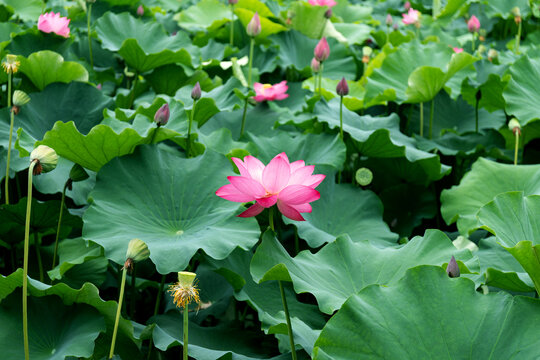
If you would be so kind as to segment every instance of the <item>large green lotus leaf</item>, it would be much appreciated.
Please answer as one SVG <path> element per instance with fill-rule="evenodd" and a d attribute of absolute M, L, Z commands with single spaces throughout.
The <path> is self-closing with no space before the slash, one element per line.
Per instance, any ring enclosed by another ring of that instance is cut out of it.
<path fill-rule="evenodd" d="M 48 85 L 55 82 L 61 82 L 68 83 L 72 81 L 80 81 L 84 82 L 88 81 L 88 73 L 84 67 L 80 64 L 75 62 L 65 61 L 60 54 L 47 50 L 32 53 L 28 58 L 18 57 L 21 63 L 20 68 L 21 73 L 25 74 L 32 83 L 41 91 Z"/>
<path fill-rule="evenodd" d="M 167 35 L 162 26 L 156 22 L 144 22 L 133 17 L 128 13 L 117 14 L 108 12 L 96 21 L 95 28 L 104 48 L 117 53 L 124 58 L 127 64 L 142 73 L 163 65 L 175 63 L 180 63 L 191 66 L 192 58 L 197 59 L 198 49 L 194 47 L 186 33 L 180 32 L 173 36 Z"/>
<path fill-rule="evenodd" d="M 347 109 L 343 109 L 343 130 L 351 135 L 353 139 L 359 142 L 358 149 L 362 155 L 375 158 L 404 158 L 409 162 L 419 165 L 418 173 L 422 179 L 437 180 L 449 171 L 449 167 L 442 165 L 438 156 L 418 149 L 416 141 L 400 132 L 399 117 L 395 114 L 385 117 L 360 116 Z M 325 122 L 333 129 L 339 129 L 339 99 L 335 98 L 327 102 L 317 102 L 314 112 L 319 121 Z"/>
<path fill-rule="evenodd" d="M 61 299 L 55 296 L 48 296 L 40 298 L 28 297 L 28 317 L 30 358 L 46 360 L 64 360 L 66 356 L 89 357 L 94 353 L 94 342 L 100 333 L 106 329 L 103 317 L 97 310 L 86 304 L 76 304 L 69 306 L 65 306 Z M 2 349 L 2 356 L 7 359 L 24 359 L 24 353 L 21 316 L 22 317 L 21 291 L 15 291 L 4 299 L 0 306 L 0 320 L 2 325 L 0 329 L 0 345 Z"/>
<path fill-rule="evenodd" d="M 43 50 L 53 51 L 62 55 L 63 56 L 69 56 L 69 52 L 68 50 L 73 43 L 74 37 L 66 38 L 57 35 L 53 33 L 45 33 L 39 30 L 35 27 L 33 27 L 17 33 L 13 34 L 13 38 L 7 47 L 10 53 L 26 57 L 30 56 L 32 53 Z M 37 17 L 31 21 L 36 22 Z"/>
<path fill-rule="evenodd" d="M 299 236 L 307 242 L 309 246 L 314 248 L 333 241 L 340 235 L 346 234 L 350 236 L 353 241 L 371 240 L 380 244 L 389 245 L 397 241 L 397 235 L 391 232 L 382 218 L 383 207 L 379 198 L 372 191 L 360 189 L 348 184 L 335 184 L 330 175 L 317 188 L 321 195 L 320 199 L 312 203 L 312 212 L 303 214 L 306 221 L 296 221 L 283 217 L 286 224 L 293 224 L 297 227 Z"/>
<path fill-rule="evenodd" d="M 534 283 L 536 288 L 540 290 L 540 260 L 538 255 L 540 252 L 540 220 L 537 215 L 540 214 L 540 196 L 536 195 L 524 196 L 523 191 L 517 191 L 503 193 L 495 197 L 492 201 L 485 205 L 479 210 L 477 215 L 479 223 L 486 229 L 495 235 L 497 239 L 516 259 L 520 263 L 530 276 Z"/>
<path fill-rule="evenodd" d="M 57 296 L 61 298 L 66 307 L 75 304 L 86 304 L 96 309 L 105 319 L 107 332 L 103 339 L 110 346 L 117 308 L 117 303 L 114 301 L 105 301 L 100 298 L 98 289 L 95 285 L 88 283 L 85 284 L 78 290 L 71 288 L 65 284 L 61 283 L 51 286 L 30 278 L 28 284 L 28 292 L 31 297 Z M 123 358 L 130 359 L 139 359 L 140 353 L 138 347 L 140 347 L 140 341 L 135 340 L 133 336 L 133 326 L 131 322 L 121 317 L 119 321 L 118 333 L 116 345 L 116 350 Z M 19 268 L 17 271 L 6 277 L 0 275 L 0 302 L 3 302 L 6 297 L 22 285 L 23 269 Z M 109 347 L 107 347 L 106 352 L 97 351 L 97 345 L 93 355 L 97 358 L 105 357 L 108 353 Z M 17 332 L 18 336 L 22 338 L 21 332 Z M 61 323 L 58 318 L 53 322 Z M 45 323 L 50 327 L 54 324 Z M 16 298 L 20 300 L 20 295 Z M 18 320 L 20 323 L 20 314 Z"/>
<path fill-rule="evenodd" d="M 84 215 L 83 237 L 96 242 L 104 247 L 106 256 L 120 264 L 124 262 L 128 243 L 133 237 L 145 241 L 150 251 L 150 257 L 161 274 L 183 270 L 193 255 L 201 248 L 210 256 L 221 260 L 237 247 L 248 249 L 257 242 L 259 230 L 256 220 L 235 217 L 239 209 L 238 204 L 221 199 L 215 195 L 215 191 L 227 182 L 226 177 L 231 174 L 231 165 L 225 156 L 210 151 L 194 159 L 184 159 L 176 152 L 159 149 L 155 146 L 143 146 L 138 148 L 133 155 L 115 159 L 100 170 L 95 188 L 90 195 L 92 203 Z"/>
<path fill-rule="evenodd" d="M 423 102 L 431 100 L 443 87 L 446 82 L 457 72 L 474 63 L 478 59 L 466 53 L 454 54 L 451 48 L 443 44 L 435 43 L 421 44 L 416 41 L 401 45 L 397 50 L 386 46 L 383 50 L 386 54 L 381 67 L 375 68 L 368 76 L 368 81 L 366 87 L 366 98 L 372 99 L 380 97 L 390 101 L 395 101 L 399 103 L 408 102 Z"/>
<path fill-rule="evenodd" d="M 39 16 L 42 12 L 45 7 L 44 1 L 38 0 L 0 0 L 0 4 L 7 6 L 12 9 L 16 17 L 20 18 L 21 20 L 26 21 L 36 22 Z"/>
<path fill-rule="evenodd" d="M 293 15 L 291 21 L 291 27 L 295 30 L 313 39 L 319 39 L 326 25 L 327 19 L 323 16 L 328 9 L 329 8 L 321 6 L 312 6 L 305 2 L 297 1 L 292 4 L 290 11 Z"/>
<path fill-rule="evenodd" d="M 474 283 L 464 278 L 451 279 L 441 267 L 420 266 L 408 270 L 404 277 L 394 285 L 388 287 L 375 285 L 367 287 L 349 298 L 339 311 L 326 325 L 316 343 L 314 359 L 356 360 L 363 359 L 487 359 L 534 358 L 538 353 L 538 339 L 536 335 L 540 330 L 540 302 L 536 299 L 512 295 L 502 292 L 485 295 L 476 291 Z"/>
<path fill-rule="evenodd" d="M 255 38 L 264 38 L 276 33 L 288 30 L 285 26 L 272 21 L 268 18 L 259 13 L 261 28 L 261 33 Z M 239 7 L 235 7 L 234 12 L 242 24 L 244 28 L 246 27 L 253 17 L 255 13 L 252 9 L 248 9 Z"/>
<path fill-rule="evenodd" d="M 175 20 L 177 20 L 180 27 L 193 31 L 208 29 L 210 32 L 217 29 L 226 23 L 230 21 L 231 13 L 229 7 L 217 0 L 203 0 L 199 2 L 181 12 L 175 16 Z"/>
<path fill-rule="evenodd" d="M 497 163 L 480 157 L 473 165 L 471 171 L 464 176 L 460 184 L 442 192 L 441 197 L 441 214 L 448 225 L 457 221 L 458 230 L 463 234 L 468 234 L 480 226 L 476 216 L 477 212 L 486 204 L 493 200 L 499 194 L 510 191 L 524 191 L 525 195 L 540 194 L 540 165 L 513 165 Z"/>
<path fill-rule="evenodd" d="M 327 134 L 311 134 L 287 133 L 276 129 L 272 137 L 259 136 L 251 134 L 247 136 L 257 148 L 255 154 L 259 159 L 265 163 L 269 163 L 272 158 L 281 152 L 286 152 L 291 162 L 298 160 L 303 160 L 309 165 L 323 165 L 330 166 L 337 170 L 341 168 L 345 160 L 346 150 L 345 145 L 338 137 Z"/>
<path fill-rule="evenodd" d="M 373 29 L 369 26 L 364 24 L 360 24 L 352 23 L 354 24 L 346 23 L 335 23 L 334 26 L 337 31 L 342 34 L 345 39 L 347 40 L 347 44 L 351 45 L 358 44 L 363 44 L 365 40 L 369 38 L 370 34 Z"/>
<path fill-rule="evenodd" d="M 493 286 L 510 291 L 521 292 L 530 292 L 534 291 L 534 285 L 530 277 L 516 259 L 498 243 L 495 236 L 480 240 L 478 245 L 479 249 L 475 254 L 477 255 L 480 263 L 482 273 L 485 273 L 486 281 L 486 285 Z"/>
<path fill-rule="evenodd" d="M 41 140 L 47 131 L 49 131 L 57 121 L 74 121 L 79 131 L 85 134 L 89 132 L 92 127 L 100 123 L 103 118 L 103 109 L 112 106 L 112 100 L 108 97 L 104 95 L 92 85 L 78 82 L 73 82 L 69 84 L 51 84 L 44 91 L 30 94 L 31 101 L 23 107 L 15 118 L 14 132 L 18 128 L 22 128 L 31 136 L 35 139 Z M 7 121 L 8 113 L 7 112 L 0 112 L 0 116 Z"/>
<path fill-rule="evenodd" d="M 428 230 L 424 237 L 417 236 L 405 245 L 398 247 L 379 247 L 368 241 L 354 242 L 347 236 L 340 236 L 333 242 L 324 246 L 318 253 L 313 254 L 308 250 L 303 251 L 293 258 L 289 256 L 287 252 L 271 232 L 266 232 L 251 262 L 251 274 L 256 282 L 275 280 L 292 281 L 296 292 L 301 293 L 309 292 L 314 295 L 322 312 L 330 314 L 339 309 L 348 298 L 366 286 L 373 284 L 386 285 L 396 283 L 404 274 L 407 269 L 421 264 L 438 265 L 448 264 L 452 256 L 462 263 L 467 261 L 479 269 L 468 250 L 458 251 L 447 236 L 438 230 Z"/>
<path fill-rule="evenodd" d="M 245 251 L 237 250 L 223 260 L 217 261 L 209 258 L 209 260 L 218 273 L 222 274 L 235 288 L 234 296 L 239 301 L 245 301 L 256 310 L 263 329 L 265 333 L 274 334 L 280 342 L 280 348 L 290 349 L 285 317 L 281 300 L 279 295 L 280 291 L 277 281 L 271 281 L 258 284 L 254 282 L 250 273 L 250 264 L 253 254 Z M 292 324 L 295 343 L 305 349 L 308 353 L 312 353 L 313 345 L 326 321 L 322 313 L 318 310 L 317 306 L 298 301 L 292 287 L 287 283 L 283 283 Z"/>
<path fill-rule="evenodd" d="M 511 11 L 514 7 L 518 7 L 523 18 L 527 17 L 530 13 L 530 8 L 528 0 L 516 0 L 512 1 L 500 0 L 490 0 L 484 2 L 485 6 L 486 15 L 490 17 L 501 17 L 504 19 L 513 18 L 514 16 Z"/>
<path fill-rule="evenodd" d="M 506 102 L 506 109 L 507 113 L 516 116 L 522 125 L 524 125 L 531 121 L 536 120 L 540 118 L 540 114 L 538 110 L 538 104 L 537 100 L 540 95 L 538 89 L 538 84 L 540 81 L 540 59 L 532 59 L 527 56 L 524 56 L 512 65 L 509 70 L 512 77 L 504 91 L 503 96 Z"/>
<path fill-rule="evenodd" d="M 477 133 L 472 132 L 460 136 L 451 132 L 444 133 L 442 136 L 432 140 L 420 137 L 416 137 L 419 149 L 429 152 L 436 150 L 444 155 L 451 156 L 464 156 L 474 154 L 486 155 L 486 153 L 496 155 L 497 158 L 505 158 L 500 149 L 504 149 L 505 145 L 504 137 L 497 130 L 490 130 Z M 508 161 L 512 160 L 508 157 Z"/>

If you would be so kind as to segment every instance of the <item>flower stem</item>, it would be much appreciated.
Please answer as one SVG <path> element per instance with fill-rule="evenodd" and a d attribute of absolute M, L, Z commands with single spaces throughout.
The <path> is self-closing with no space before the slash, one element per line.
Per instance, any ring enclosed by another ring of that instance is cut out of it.
<path fill-rule="evenodd" d="M 63 189 L 60 207 L 60 210 L 58 222 L 56 235 L 55 246 L 53 256 L 52 268 L 53 270 L 56 264 L 56 260 L 58 247 L 58 243 L 61 226 L 63 211 L 65 200 L 65 195 L 68 184 L 69 179 L 65 184 Z"/>
<path fill-rule="evenodd" d="M 230 44 L 231 48 L 233 46 L 234 38 L 234 8 L 232 4 L 230 5 L 231 13 L 231 17 L 230 34 Z"/>
<path fill-rule="evenodd" d="M 187 303 L 184 307 L 183 316 L 183 360 L 188 360 L 188 324 L 189 316 L 188 305 Z"/>
<path fill-rule="evenodd" d="M 150 143 L 150 144 L 154 144 L 156 135 L 157 135 L 157 131 L 158 132 L 161 125 L 158 123 L 157 122 L 157 126 L 154 132 L 153 133 Z"/>
<path fill-rule="evenodd" d="M 322 80 L 323 68 L 324 66 L 322 62 L 321 62 L 320 66 L 319 77 L 319 86 L 318 93 L 319 91 L 319 96 L 322 97 Z"/>
<path fill-rule="evenodd" d="M 519 50 L 521 34 L 522 30 L 522 22 L 521 20 L 518 24 L 518 31 L 516 35 L 516 40 L 515 53 L 518 54 L 519 54 Z"/>
<path fill-rule="evenodd" d="M 423 137 L 424 118 L 423 109 L 423 102 L 421 102 L 420 105 L 420 136 Z"/>
<path fill-rule="evenodd" d="M 93 57 L 92 49 L 91 36 L 91 31 L 90 27 L 91 23 L 91 15 L 92 3 L 88 3 L 87 20 L 88 43 L 89 48 L 89 52 L 90 62 L 92 69 L 94 68 Z"/>
<path fill-rule="evenodd" d="M 479 102 L 480 100 L 477 95 L 476 97 L 475 110 L 475 132 L 478 133 L 479 131 Z M 477 93 L 478 95 L 478 92 Z"/>
<path fill-rule="evenodd" d="M 114 355 L 114 351 L 116 339 L 118 328 L 120 315 L 125 287 L 127 269 L 125 266 L 123 269 L 119 298 L 116 316 L 115 322 L 112 339 L 110 351 L 109 355 L 109 359 L 111 359 Z"/>
<path fill-rule="evenodd" d="M 252 86 L 252 64 L 254 49 L 254 43 L 255 41 L 253 37 L 251 37 L 250 42 L 249 65 L 248 63 L 248 87 L 251 88 Z"/>
<path fill-rule="evenodd" d="M 432 139 L 432 129 L 433 125 L 434 109 L 434 99 L 432 99 L 431 104 L 430 113 L 429 130 L 429 135 L 428 133 L 429 139 Z"/>
<path fill-rule="evenodd" d="M 36 249 L 37 261 L 38 261 L 39 275 L 40 282 L 44 282 L 44 274 L 42 261 L 40 247 L 39 242 L 38 235 L 37 231 L 33 233 L 34 241 L 34 245 Z"/>
<path fill-rule="evenodd" d="M 248 103 L 248 97 L 246 96 L 245 100 L 243 113 L 242 120 L 241 128 L 240 133 L 240 138 L 242 138 L 244 132 L 245 126 L 246 118 Z"/>
<path fill-rule="evenodd" d="M 130 301 L 129 303 L 130 307 L 130 316 L 131 320 L 133 320 L 135 315 L 135 311 L 136 285 L 136 272 L 135 265 L 133 262 L 131 270 L 131 274 Z"/>
<path fill-rule="evenodd" d="M 190 139 L 191 133 L 192 125 L 194 117 L 195 111 L 195 107 L 197 100 L 194 100 L 193 103 L 192 111 L 191 112 L 188 127 L 188 131 L 186 149 L 186 154 L 188 158 L 192 155 L 190 155 L 191 145 L 191 137 Z"/>
<path fill-rule="evenodd" d="M 29 360 L 29 351 L 28 328 L 27 296 L 28 288 L 28 264 L 29 242 L 29 234 L 31 213 L 32 197 L 32 190 L 33 170 L 38 160 L 31 161 L 28 171 L 28 183 L 27 206 L 26 212 L 25 233 L 24 249 L 23 272 L 23 293 L 22 297 L 23 319 L 23 329 L 24 347 L 25 359 Z"/>
<path fill-rule="evenodd" d="M 287 303 L 284 290 L 283 285 L 281 280 L 278 280 L 280 291 L 282 301 L 286 319 L 288 331 L 289 338 L 290 342 L 292 359 L 295 360 L 297 359 L 297 355 L 296 355 L 294 339 L 293 335 L 291 322 Z"/>
<path fill-rule="evenodd" d="M 517 165 L 518 160 L 519 142 L 519 131 L 515 131 L 515 148 L 514 161 L 514 165 Z"/>
<path fill-rule="evenodd" d="M 273 210 L 273 206 L 269 208 L 269 225 L 272 231 L 275 231 L 274 222 Z"/>
<path fill-rule="evenodd" d="M 11 99 L 11 94 L 12 74 L 13 73 L 9 72 L 8 77 L 8 103 L 7 105 L 10 110 L 11 116 L 9 136 L 9 141 L 7 159 L 6 171 L 5 184 L 5 201 L 6 205 L 9 205 L 9 183 L 10 175 L 9 177 L 10 169 L 10 160 L 12 140 L 12 136 L 14 124 L 14 113 L 12 108 Z"/>
<path fill-rule="evenodd" d="M 342 118 L 343 100 L 343 96 L 340 96 L 340 115 L 339 113 L 340 119 L 340 137 L 342 141 L 344 137 L 343 134 L 343 122 Z"/>
<path fill-rule="evenodd" d="M 153 316 L 155 316 L 158 314 L 159 310 L 160 303 L 163 291 L 164 285 L 166 279 L 166 275 L 162 275 L 162 276 L 158 291 L 156 298 Z M 147 360 L 150 360 L 153 346 L 153 339 L 152 337 L 149 341 L 149 348 L 148 353 Z"/>
<path fill-rule="evenodd" d="M 474 31 L 472 34 L 472 50 L 473 54 L 475 50 L 475 40 L 476 34 Z"/>

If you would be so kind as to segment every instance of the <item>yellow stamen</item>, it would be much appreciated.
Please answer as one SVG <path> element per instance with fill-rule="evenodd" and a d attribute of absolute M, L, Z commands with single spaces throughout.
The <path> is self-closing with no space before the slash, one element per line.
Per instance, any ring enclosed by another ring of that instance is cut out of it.
<path fill-rule="evenodd" d="M 273 88 L 272 87 L 272 85 L 270 84 L 263 84 L 263 89 Z"/>
<path fill-rule="evenodd" d="M 197 289 L 196 285 L 192 285 L 184 286 L 179 283 L 175 283 L 177 284 L 170 285 L 168 291 L 172 293 L 174 303 L 179 307 L 184 308 L 192 302 L 196 302 L 200 306 L 201 303 L 199 295 L 199 289 Z"/>

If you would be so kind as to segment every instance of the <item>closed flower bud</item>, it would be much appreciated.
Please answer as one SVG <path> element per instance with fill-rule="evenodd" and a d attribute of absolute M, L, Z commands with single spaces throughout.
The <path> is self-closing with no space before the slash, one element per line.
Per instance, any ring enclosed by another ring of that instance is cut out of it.
<path fill-rule="evenodd" d="M 311 68 L 314 73 L 318 73 L 320 70 L 320 63 L 317 59 L 313 58 L 311 62 Z"/>
<path fill-rule="evenodd" d="M 478 31 L 480 28 L 480 22 L 478 18 L 474 15 L 472 15 L 469 20 L 468 19 L 467 25 L 469 32 L 478 32 Z"/>
<path fill-rule="evenodd" d="M 387 14 L 386 20 L 385 22 L 387 26 L 391 26 L 393 23 L 393 19 L 391 15 L 392 14 Z"/>
<path fill-rule="evenodd" d="M 327 19 L 330 19 L 331 18 L 333 13 L 332 14 L 332 10 L 331 8 L 325 11 L 327 12 L 324 13 L 324 17 Z"/>
<path fill-rule="evenodd" d="M 51 171 L 55 169 L 57 165 L 58 161 L 58 156 L 55 151 L 55 150 L 45 145 L 40 145 L 32 151 L 30 155 L 30 162 L 36 162 L 33 171 L 33 175 L 38 175 L 42 173 L 46 173 Z"/>
<path fill-rule="evenodd" d="M 228 2 L 230 5 L 234 5 L 237 4 L 238 0 L 228 0 Z"/>
<path fill-rule="evenodd" d="M 89 178 L 89 176 L 85 169 L 80 165 L 78 164 L 74 164 L 69 174 L 69 178 L 74 182 L 78 182 L 83 181 Z"/>
<path fill-rule="evenodd" d="M 453 255 L 449 263 L 448 264 L 446 271 L 449 277 L 454 278 L 460 277 L 460 272 L 459 267 Z"/>
<path fill-rule="evenodd" d="M 154 120 L 157 124 L 158 126 L 162 126 L 167 124 L 168 121 L 170 116 L 170 112 L 169 105 L 166 103 L 157 110 L 155 114 Z"/>
<path fill-rule="evenodd" d="M 520 8 L 516 6 L 517 7 L 512 8 L 511 13 L 512 11 L 512 14 L 516 17 L 521 17 Z"/>
<path fill-rule="evenodd" d="M 191 98 L 196 101 L 197 99 L 198 101 L 201 97 L 201 88 L 199 82 L 197 82 L 193 88 L 191 94 Z"/>
<path fill-rule="evenodd" d="M 405 10 L 408 11 L 411 7 L 411 5 L 409 1 L 406 1 L 404 5 Z"/>
<path fill-rule="evenodd" d="M 138 16 L 143 16 L 145 12 L 144 9 L 145 8 L 141 5 L 137 8 L 137 12 L 136 10 Z"/>
<path fill-rule="evenodd" d="M 508 128 L 515 134 L 517 131 L 520 135 L 521 133 L 521 126 L 517 119 L 516 118 L 512 118 L 508 124 Z"/>
<path fill-rule="evenodd" d="M 349 88 L 346 79 L 343 77 L 339 82 L 337 85 L 336 89 L 336 93 L 340 96 L 344 96 L 348 95 L 349 91 Z"/>
<path fill-rule="evenodd" d="M 255 37 L 259 35 L 261 31 L 261 24 L 259 16 L 257 12 L 256 12 L 251 20 L 248 24 L 246 28 L 246 31 L 249 37 Z"/>
<path fill-rule="evenodd" d="M 324 62 L 329 56 L 330 52 L 330 49 L 327 41 L 325 37 L 323 37 L 316 46 L 314 50 L 314 55 L 316 60 L 320 62 Z"/>
<path fill-rule="evenodd" d="M 129 242 L 127 251 L 126 256 L 127 259 L 131 259 L 136 262 L 141 261 L 146 259 L 150 256 L 150 252 L 146 244 L 142 240 L 135 238 Z"/>
<path fill-rule="evenodd" d="M 20 107 L 26 104 L 30 101 L 30 97 L 23 91 L 19 90 L 15 90 L 13 94 L 13 105 Z"/>

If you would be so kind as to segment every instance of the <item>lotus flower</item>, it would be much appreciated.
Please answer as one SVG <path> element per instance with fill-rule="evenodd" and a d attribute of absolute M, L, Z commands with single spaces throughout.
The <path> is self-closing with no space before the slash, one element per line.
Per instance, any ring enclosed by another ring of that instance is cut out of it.
<path fill-rule="evenodd" d="M 308 0 L 309 4 L 313 5 L 314 6 L 325 6 L 332 7 L 338 4 L 333 0 Z"/>
<path fill-rule="evenodd" d="M 463 48 L 455 47 L 453 47 L 453 49 L 454 53 L 458 54 L 463 52 L 464 50 Z"/>
<path fill-rule="evenodd" d="M 402 21 L 405 25 L 411 25 L 409 24 L 419 25 L 420 13 L 419 11 L 412 8 L 409 8 L 408 13 L 402 15 L 403 18 Z"/>
<path fill-rule="evenodd" d="M 275 85 L 268 84 L 256 83 L 255 82 L 253 86 L 257 96 L 253 97 L 255 101 L 260 102 L 267 100 L 267 101 L 282 100 L 290 96 L 286 92 L 288 89 L 287 83 L 285 80 Z"/>
<path fill-rule="evenodd" d="M 313 175 L 314 165 L 306 166 L 304 161 L 300 160 L 290 163 L 286 154 L 282 153 L 274 157 L 267 166 L 253 156 L 246 156 L 243 161 L 237 158 L 232 158 L 240 172 L 240 176 L 228 176 L 229 184 L 225 185 L 216 191 L 216 195 L 230 201 L 239 202 L 245 202 L 256 201 L 256 203 L 237 216 L 250 217 L 255 216 L 262 212 L 264 208 L 269 208 L 276 204 L 280 212 L 289 219 L 300 221 L 305 221 L 301 214 L 312 211 L 310 202 L 320 199 L 320 194 L 315 188 L 324 180 L 325 175 L 319 174 Z"/>
<path fill-rule="evenodd" d="M 467 23 L 467 25 L 469 32 L 478 32 L 478 31 L 480 28 L 480 22 L 479 20 L 475 15 L 471 16 Z"/>
<path fill-rule="evenodd" d="M 49 12 L 39 16 L 38 25 L 38 29 L 43 32 L 48 33 L 54 32 L 58 35 L 65 37 L 69 37 L 70 31 L 69 26 L 70 20 L 66 17 L 61 17 L 59 13 Z"/>

